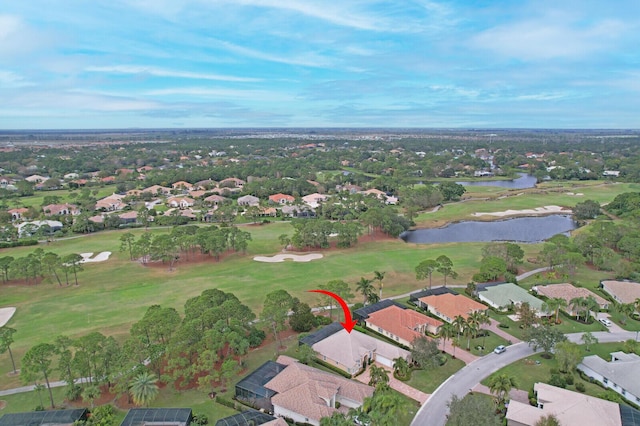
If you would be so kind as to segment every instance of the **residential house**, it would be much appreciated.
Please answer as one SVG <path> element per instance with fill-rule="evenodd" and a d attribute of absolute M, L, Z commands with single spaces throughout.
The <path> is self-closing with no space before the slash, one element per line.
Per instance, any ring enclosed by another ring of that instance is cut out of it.
<path fill-rule="evenodd" d="M 55 216 L 56 215 L 76 215 L 80 214 L 80 211 L 76 205 L 67 203 L 62 204 L 50 204 L 43 207 L 43 212 L 47 215 Z"/>
<path fill-rule="evenodd" d="M 197 190 L 193 189 L 195 190 L 190 190 L 187 192 L 190 197 L 196 199 L 198 199 L 204 196 L 207 192 L 203 190 Z"/>
<path fill-rule="evenodd" d="M 489 309 L 487 306 L 462 295 L 447 292 L 439 295 L 431 295 L 419 298 L 417 305 L 447 322 L 452 323 L 457 316 L 461 316 L 466 320 L 472 312 L 485 312 Z"/>
<path fill-rule="evenodd" d="M 600 309 L 609 309 L 609 302 L 605 299 L 585 288 L 576 287 L 569 283 L 559 283 L 561 284 L 541 285 L 532 287 L 532 290 L 538 294 L 546 297 L 550 299 L 557 298 L 561 298 L 567 303 L 567 307 L 563 309 L 567 314 L 573 316 L 577 314 L 571 306 L 571 300 L 578 298 L 582 298 L 593 297 L 596 301 Z"/>
<path fill-rule="evenodd" d="M 225 197 L 215 194 L 204 198 L 204 202 L 210 205 L 216 206 L 224 204 L 224 203 L 229 200 Z"/>
<path fill-rule="evenodd" d="M 74 172 L 72 172 L 64 175 L 63 178 L 65 180 L 72 180 L 77 179 L 79 178 L 79 174 Z"/>
<path fill-rule="evenodd" d="M 4 176 L 0 176 L 0 188 L 5 188 L 9 185 L 11 185 L 15 183 L 15 180 L 11 178 Z"/>
<path fill-rule="evenodd" d="M 26 181 L 33 184 L 42 183 L 48 180 L 50 178 L 48 177 L 47 177 L 39 175 L 32 175 L 27 177 L 26 176 L 25 181 Z"/>
<path fill-rule="evenodd" d="M 398 201 L 398 198 L 394 196 L 390 196 L 388 195 L 384 192 L 380 190 L 374 188 L 364 191 L 360 192 L 364 195 L 372 195 L 376 197 L 377 199 L 382 200 L 387 204 L 395 205 Z"/>
<path fill-rule="evenodd" d="M 620 175 L 620 171 L 616 170 L 604 170 L 602 175 L 605 177 L 619 177 Z"/>
<path fill-rule="evenodd" d="M 349 408 L 359 408 L 363 403 L 365 398 L 373 395 L 374 388 L 370 386 L 304 365 L 291 358 L 283 356 L 277 358 L 278 363 L 286 365 L 285 369 L 263 386 L 275 392 L 271 399 L 274 415 L 290 419 L 296 422 L 319 426 L 321 417 L 331 417 L 336 410 L 347 414 Z"/>
<path fill-rule="evenodd" d="M 170 194 L 171 190 L 170 188 L 159 185 L 153 185 L 153 186 L 146 188 L 141 191 L 144 193 L 150 193 L 153 195 L 159 195 L 161 194 L 166 195 Z"/>
<path fill-rule="evenodd" d="M 528 403 L 511 400 L 508 405 L 506 416 L 508 426 L 535 426 L 542 417 L 552 415 L 556 417 L 560 425 L 567 426 L 586 426 L 590 425 L 607 426 L 626 426 L 639 425 L 638 420 L 628 422 L 633 418 L 638 419 L 640 414 L 638 410 L 599 398 L 553 386 L 545 383 L 534 383 L 534 389 L 537 399 L 537 405 L 533 406 Z"/>
<path fill-rule="evenodd" d="M 144 166 L 139 167 L 135 170 L 139 173 L 144 173 L 150 171 L 154 169 L 152 166 L 146 165 Z"/>
<path fill-rule="evenodd" d="M 513 307 L 518 307 L 524 302 L 528 303 L 530 307 L 536 311 L 537 316 L 548 316 L 550 313 L 543 310 L 544 302 L 531 294 L 524 289 L 512 283 L 485 283 L 476 285 L 476 294 L 481 301 L 498 310 L 507 310 Z"/>
<path fill-rule="evenodd" d="M 633 353 L 628 354 L 623 352 L 615 352 L 611 354 L 611 361 L 608 362 L 596 355 L 584 357 L 582 361 L 576 368 L 589 377 L 594 379 L 601 383 L 604 387 L 612 390 L 616 392 L 626 399 L 635 404 L 640 404 L 640 356 Z"/>
<path fill-rule="evenodd" d="M 393 339 L 407 347 L 411 347 L 412 343 L 415 338 L 425 336 L 425 333 L 438 334 L 443 323 L 439 320 L 427 316 L 419 312 L 406 308 L 398 303 L 387 299 L 364 307 L 354 311 L 354 318 L 364 322 L 367 327 Z"/>
<path fill-rule="evenodd" d="M 269 196 L 269 201 L 273 203 L 280 204 L 289 204 L 295 202 L 295 197 L 286 194 L 278 193 L 279 194 L 274 194 Z"/>
<path fill-rule="evenodd" d="M 427 331 L 433 334 L 437 334 L 443 322 L 410 309 L 402 308 L 394 305 L 369 314 L 369 317 L 364 321 L 367 327 L 384 335 L 394 340 L 407 347 L 412 347 L 415 339 L 420 337 L 424 337 Z"/>
<path fill-rule="evenodd" d="M 329 198 L 328 195 L 324 194 L 317 193 L 313 193 L 302 197 L 303 202 L 312 208 L 317 208 L 321 203 L 325 201 Z"/>
<path fill-rule="evenodd" d="M 393 368 L 395 358 L 403 358 L 408 361 L 411 354 L 406 350 L 355 330 L 348 333 L 340 323 L 335 322 L 301 339 L 300 344 L 305 344 L 312 347 L 319 359 L 348 373 L 354 375 L 366 368 L 367 364 L 374 361 L 391 368 Z"/>
<path fill-rule="evenodd" d="M 19 208 L 9 209 L 8 212 L 12 217 L 12 221 L 21 220 L 22 220 L 24 214 L 28 212 L 30 210 L 27 208 L 21 207 L 23 208 Z"/>
<path fill-rule="evenodd" d="M 195 188 L 193 186 L 191 183 L 184 181 L 179 181 L 172 184 L 172 189 L 177 190 L 184 190 L 189 191 Z"/>
<path fill-rule="evenodd" d="M 194 206 L 195 202 L 196 201 L 191 198 L 187 197 L 172 197 L 167 200 L 167 203 L 170 207 L 184 209 Z"/>
<path fill-rule="evenodd" d="M 240 197 L 237 199 L 238 205 L 247 207 L 250 206 L 258 206 L 260 201 L 259 198 L 251 195 L 247 195 Z"/>
<path fill-rule="evenodd" d="M 218 185 L 219 188 L 238 188 L 242 189 L 245 183 L 246 183 L 243 179 L 233 178 L 227 178 L 220 181 Z"/>
<path fill-rule="evenodd" d="M 96 210 L 113 211 L 118 211 L 122 209 L 128 205 L 122 200 L 125 198 L 125 195 L 115 194 L 111 195 L 103 198 L 97 201 L 95 208 Z"/>
<path fill-rule="evenodd" d="M 611 296 L 617 303 L 626 304 L 633 303 L 638 299 L 640 299 L 640 283 L 628 281 L 604 280 L 599 283 L 603 290 Z"/>
<path fill-rule="evenodd" d="M 138 214 L 138 212 L 134 210 L 130 211 L 128 211 L 124 213 L 118 215 L 122 223 L 127 224 L 132 224 L 137 222 Z"/>

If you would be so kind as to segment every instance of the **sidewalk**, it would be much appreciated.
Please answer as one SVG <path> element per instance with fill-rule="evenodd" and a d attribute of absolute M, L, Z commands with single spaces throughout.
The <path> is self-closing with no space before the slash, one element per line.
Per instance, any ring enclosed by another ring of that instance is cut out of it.
<path fill-rule="evenodd" d="M 403 382 L 398 380 L 393 376 L 393 372 L 390 368 L 378 363 L 375 363 L 376 366 L 384 368 L 388 372 L 389 380 L 389 386 L 393 389 L 412 399 L 418 401 L 421 405 L 428 399 L 430 395 L 420 391 L 410 386 Z M 370 371 L 367 367 L 367 370 L 355 378 L 362 383 L 368 384 L 370 377 Z"/>

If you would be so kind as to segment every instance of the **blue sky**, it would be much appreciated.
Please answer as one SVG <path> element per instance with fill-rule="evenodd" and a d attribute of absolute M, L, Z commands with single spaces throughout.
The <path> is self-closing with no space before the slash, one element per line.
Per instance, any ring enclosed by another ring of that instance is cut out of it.
<path fill-rule="evenodd" d="M 323 0 L 7 0 L 0 3 L 0 129 L 213 127 L 485 127 L 568 128 L 640 128 L 640 2 L 636 0 L 525 0 L 521 1 L 457 0 L 447 1 L 413 0 Z"/>

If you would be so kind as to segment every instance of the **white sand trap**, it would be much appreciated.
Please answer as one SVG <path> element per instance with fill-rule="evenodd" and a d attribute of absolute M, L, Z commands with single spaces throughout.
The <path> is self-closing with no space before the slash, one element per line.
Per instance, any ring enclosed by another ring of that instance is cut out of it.
<path fill-rule="evenodd" d="M 571 213 L 571 209 L 566 209 L 562 207 L 554 205 L 539 207 L 534 209 L 512 210 L 508 210 L 500 212 L 474 213 L 471 215 L 476 217 L 483 216 L 491 216 L 502 217 L 514 215 L 540 215 L 558 213 Z"/>
<path fill-rule="evenodd" d="M 17 308 L 13 307 L 8 307 L 6 308 L 0 308 L 0 327 L 1 327 L 7 324 L 14 314 Z"/>
<path fill-rule="evenodd" d="M 274 263 L 283 262 L 288 259 L 297 262 L 306 262 L 323 258 L 323 255 L 318 253 L 311 253 L 306 255 L 284 254 L 280 254 L 272 256 L 256 256 L 252 259 L 259 262 Z"/>
<path fill-rule="evenodd" d="M 107 251 L 106 252 L 102 252 L 93 257 L 93 253 L 80 253 L 80 254 L 83 258 L 84 259 L 80 262 L 82 263 L 97 262 L 102 262 L 108 260 L 111 254 L 111 252 Z"/>

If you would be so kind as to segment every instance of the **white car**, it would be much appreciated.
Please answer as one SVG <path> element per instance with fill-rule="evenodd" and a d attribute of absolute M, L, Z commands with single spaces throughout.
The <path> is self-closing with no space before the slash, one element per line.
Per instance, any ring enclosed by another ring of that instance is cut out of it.
<path fill-rule="evenodd" d="M 603 325 L 607 327 L 611 327 L 612 326 L 612 322 L 609 319 L 605 318 L 600 318 L 598 321 L 603 324 Z"/>
<path fill-rule="evenodd" d="M 506 351 L 506 347 L 503 345 L 499 345 L 494 349 L 494 353 L 499 354 L 500 354 Z"/>

